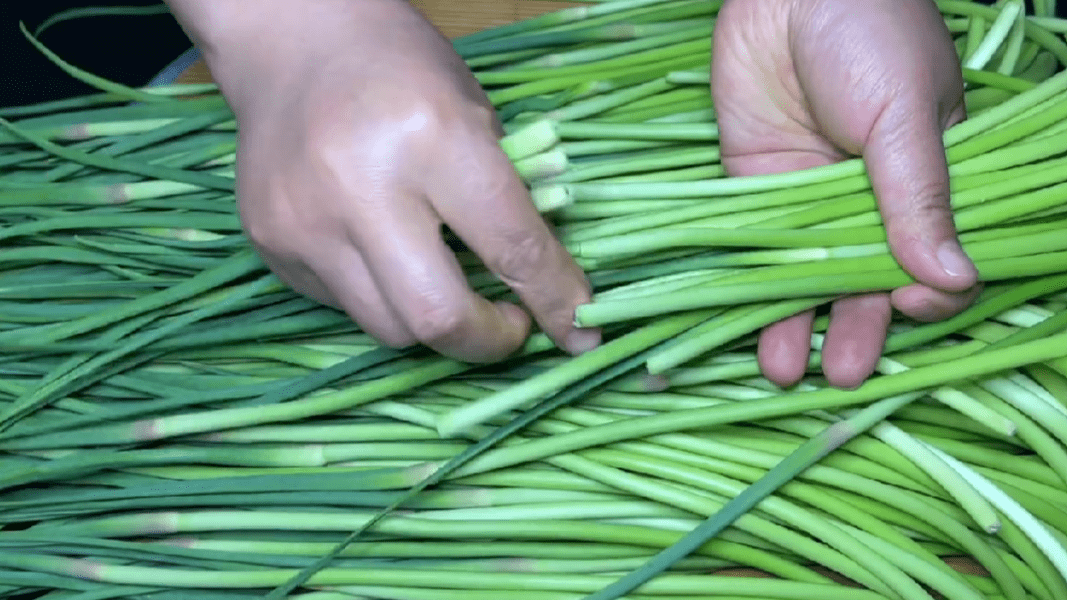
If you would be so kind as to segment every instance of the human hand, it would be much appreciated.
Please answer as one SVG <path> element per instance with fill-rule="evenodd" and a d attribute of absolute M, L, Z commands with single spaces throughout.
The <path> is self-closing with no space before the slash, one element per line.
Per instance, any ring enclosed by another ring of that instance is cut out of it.
<path fill-rule="evenodd" d="M 448 42 L 405 0 L 317 0 L 310 2 L 271 0 L 258 3 L 254 14 L 238 1 L 174 0 L 175 13 L 200 41 L 210 68 L 238 119 L 238 205 L 244 229 L 269 267 L 293 289 L 344 311 L 369 334 L 390 347 L 403 347 L 421 343 L 447 356 L 474 362 L 498 360 L 519 349 L 529 333 L 532 318 L 516 305 L 490 302 L 471 291 L 459 263 L 442 238 L 442 226 L 450 228 L 524 303 L 538 324 L 556 343 L 575 354 L 597 346 L 600 332 L 574 328 L 574 309 L 591 298 L 585 276 L 536 211 L 526 189 L 498 144 L 501 128 L 482 89 Z"/>
<path fill-rule="evenodd" d="M 881 355 L 893 308 L 919 321 L 938 321 L 964 310 L 978 294 L 978 273 L 958 243 L 950 206 L 949 180 L 942 132 L 965 118 L 962 76 L 957 53 L 939 11 L 931 0 L 726 0 L 716 24 L 712 65 L 712 90 L 719 122 L 723 165 L 731 175 L 742 176 L 786 172 L 825 165 L 856 156 L 863 156 L 894 257 L 917 282 L 891 292 L 846 297 L 833 302 L 822 354 L 823 370 L 830 384 L 848 389 L 860 385 L 872 374 Z M 758 357 L 766 378 L 787 388 L 804 376 L 810 351 L 813 312 L 806 312 L 765 328 L 759 337 Z"/>

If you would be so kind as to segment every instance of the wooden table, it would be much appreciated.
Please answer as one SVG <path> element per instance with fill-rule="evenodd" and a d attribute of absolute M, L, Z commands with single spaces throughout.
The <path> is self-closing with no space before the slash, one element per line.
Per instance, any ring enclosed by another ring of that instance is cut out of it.
<path fill-rule="evenodd" d="M 579 5 L 581 3 L 537 0 L 412 0 L 413 4 L 421 11 L 445 34 L 450 37 L 458 37 L 484 29 L 505 24 L 571 6 Z M 184 72 L 177 80 L 183 83 L 200 83 L 210 81 L 211 76 L 202 61 L 198 61 Z"/>

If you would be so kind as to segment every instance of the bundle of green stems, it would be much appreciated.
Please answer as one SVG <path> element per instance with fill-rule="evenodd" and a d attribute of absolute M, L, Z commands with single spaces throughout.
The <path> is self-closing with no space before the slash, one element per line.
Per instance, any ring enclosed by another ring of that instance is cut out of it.
<path fill-rule="evenodd" d="M 569 358 L 538 333 L 513 357 L 493 365 L 466 364 L 419 350 L 382 348 L 341 313 L 291 293 L 255 256 L 241 230 L 234 203 L 235 124 L 226 104 L 212 84 L 133 89 L 85 73 L 26 36 L 68 73 L 100 88 L 97 94 L 0 112 L 0 598 L 88 599 L 514 600 L 752 600 L 1067 600 L 1067 70 L 1067 21 L 1056 19 L 1054 2 L 1006 0 L 992 7 L 963 0 L 938 1 L 962 59 L 969 119 L 945 132 L 957 229 L 986 286 L 972 308 L 944 322 L 925 324 L 895 318 L 876 375 L 854 391 L 831 388 L 819 375 L 827 304 L 841 295 L 892 289 L 913 281 L 893 259 L 862 160 L 770 177 L 728 177 L 721 166 L 715 110 L 708 95 L 710 38 L 721 0 L 605 0 L 459 38 L 454 44 L 485 87 L 508 132 L 500 143 L 594 286 L 595 298 L 576 312 L 577 324 L 604 328 L 605 344 L 581 357 Z M 819 309 L 807 378 L 783 391 L 760 376 L 755 337 L 765 325 L 812 308 Z M 515 299 L 472 255 L 457 247 L 473 288 L 492 299 Z"/>

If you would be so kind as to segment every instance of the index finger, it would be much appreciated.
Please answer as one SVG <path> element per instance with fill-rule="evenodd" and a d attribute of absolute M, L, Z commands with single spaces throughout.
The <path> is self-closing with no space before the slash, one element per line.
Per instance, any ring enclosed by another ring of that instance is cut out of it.
<path fill-rule="evenodd" d="M 435 209 L 444 221 L 479 257 L 488 268 L 517 294 L 543 331 L 561 347 L 573 354 L 580 354 L 599 346 L 600 330 L 575 327 L 575 308 L 591 301 L 591 289 L 585 274 L 552 232 L 534 205 L 527 189 L 495 139 L 487 132 L 472 134 L 469 143 L 452 145 L 458 149 L 453 155 L 442 157 L 438 164 L 448 175 L 434 178 L 444 185 L 428 193 Z"/>

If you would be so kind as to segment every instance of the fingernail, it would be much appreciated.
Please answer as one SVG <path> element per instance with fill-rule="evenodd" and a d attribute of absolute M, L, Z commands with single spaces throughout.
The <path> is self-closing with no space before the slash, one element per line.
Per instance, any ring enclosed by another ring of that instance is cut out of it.
<path fill-rule="evenodd" d="M 945 272 L 951 276 L 958 277 L 966 275 L 973 269 L 972 263 L 967 257 L 958 243 L 954 241 L 947 241 L 941 244 L 937 252 L 937 258 Z"/>
<path fill-rule="evenodd" d="M 600 330 L 594 329 L 576 329 L 568 335 L 566 342 L 566 348 L 569 353 L 576 356 L 586 353 L 595 349 L 600 346 L 602 339 Z"/>

